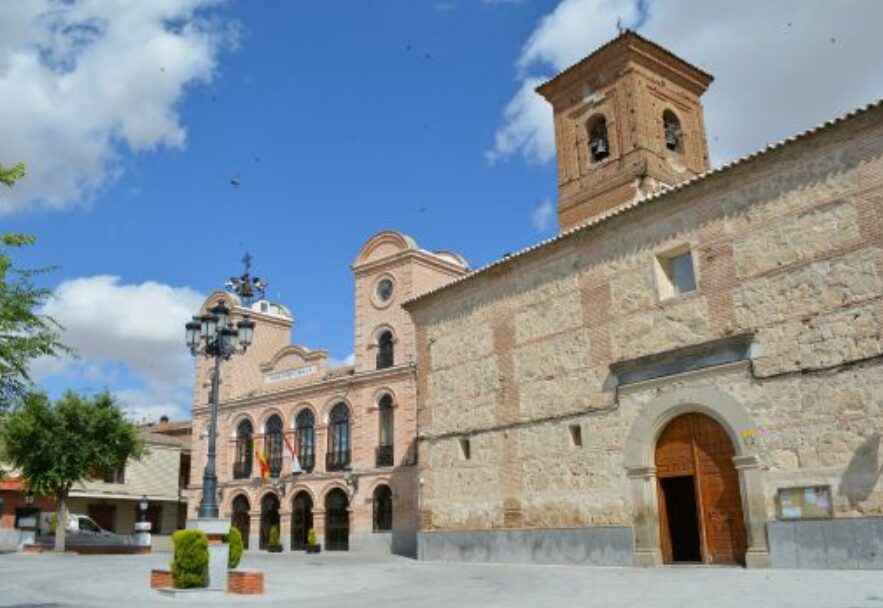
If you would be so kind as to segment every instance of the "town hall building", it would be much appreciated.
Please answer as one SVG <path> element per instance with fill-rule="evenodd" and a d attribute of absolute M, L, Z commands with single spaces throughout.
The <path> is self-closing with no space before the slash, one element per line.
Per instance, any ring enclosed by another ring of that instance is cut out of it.
<path fill-rule="evenodd" d="M 235 293 L 219 291 L 208 296 L 199 314 L 204 314 L 221 301 L 230 309 L 233 323 L 248 315 L 255 324 L 252 347 L 222 363 L 220 376 L 217 462 L 220 514 L 240 530 L 248 549 L 267 548 L 274 527 L 285 550 L 305 550 L 310 529 L 315 530 L 317 544 L 327 550 L 347 550 L 415 555 L 417 518 L 415 348 L 413 324 L 400 303 L 466 273 L 466 261 L 455 253 L 423 251 L 411 237 L 390 230 L 375 235 L 361 249 L 352 267 L 355 280 L 354 362 L 349 366 L 329 367 L 328 352 L 292 343 L 294 317 L 286 307 L 263 299 L 246 303 Z M 210 419 L 212 361 L 202 358 L 197 363 L 193 410 L 193 449 L 190 492 L 191 517 L 195 517 L 207 455 L 207 435 Z M 302 472 L 295 470 L 289 447 L 295 452 Z M 262 472 L 262 458 L 268 470 Z"/>
<path fill-rule="evenodd" d="M 741 564 L 751 567 L 883 568 L 883 492 L 879 483 L 883 388 L 883 104 L 879 101 L 715 169 L 709 163 L 701 98 L 713 77 L 641 36 L 627 31 L 537 89 L 553 108 L 558 167 L 560 234 L 404 302 L 416 329 L 418 458 L 420 474 L 418 553 L 421 559 L 584 563 L 604 565 Z"/>

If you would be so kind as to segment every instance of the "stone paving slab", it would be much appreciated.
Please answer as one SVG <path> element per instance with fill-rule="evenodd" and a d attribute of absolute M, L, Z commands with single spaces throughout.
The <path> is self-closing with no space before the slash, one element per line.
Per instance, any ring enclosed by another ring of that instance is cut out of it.
<path fill-rule="evenodd" d="M 732 608 L 759 607 L 782 608 L 883 608 L 883 574 L 876 571 L 749 570 L 719 567 L 674 567 L 650 569 L 492 564 L 418 562 L 398 557 L 324 553 L 319 555 L 246 553 L 242 566 L 265 571 L 267 595 L 256 597 L 211 593 L 166 598 L 148 587 L 150 568 L 166 567 L 170 554 L 142 556 L 71 556 L 0 554 L 0 608 L 95 608 L 127 606 L 300 606 L 436 608 L 452 606 L 502 608 L 577 606 L 613 608 Z"/>

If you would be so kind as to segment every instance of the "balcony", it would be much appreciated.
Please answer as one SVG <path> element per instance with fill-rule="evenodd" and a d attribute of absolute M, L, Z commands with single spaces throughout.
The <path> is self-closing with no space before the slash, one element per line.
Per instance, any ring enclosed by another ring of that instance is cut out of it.
<path fill-rule="evenodd" d="M 299 463 L 302 469 L 306 473 L 311 473 L 315 467 L 315 455 L 313 452 L 308 454 L 303 454 L 299 455 Z"/>
<path fill-rule="evenodd" d="M 341 450 L 343 451 L 338 451 L 326 453 L 326 471 L 338 471 L 347 469 L 350 463 L 350 450 Z"/>
<path fill-rule="evenodd" d="M 384 446 L 383 445 L 375 448 L 375 467 L 390 467 L 394 466 L 394 450 L 392 445 Z"/>

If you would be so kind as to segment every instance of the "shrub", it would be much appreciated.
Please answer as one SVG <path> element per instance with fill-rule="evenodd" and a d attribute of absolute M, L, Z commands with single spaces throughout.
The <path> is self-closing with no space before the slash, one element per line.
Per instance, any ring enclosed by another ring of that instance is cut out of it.
<path fill-rule="evenodd" d="M 308 532 L 307 544 L 311 547 L 316 545 L 316 533 L 314 528 L 311 528 Z"/>
<path fill-rule="evenodd" d="M 199 530 L 179 530 L 173 534 L 174 557 L 170 565 L 175 588 L 188 588 L 205 587 L 207 583 L 209 556 L 208 540 L 204 532 Z"/>
<path fill-rule="evenodd" d="M 53 514 L 50 521 L 48 529 L 48 535 L 55 536 L 58 524 L 58 518 L 57 514 Z"/>
<path fill-rule="evenodd" d="M 276 526 L 272 526 L 269 531 L 268 536 L 268 545 L 274 547 L 279 546 L 279 541 L 280 537 L 279 528 Z"/>
<path fill-rule="evenodd" d="M 229 545 L 228 568 L 232 569 L 237 567 L 240 563 L 243 551 L 243 541 L 240 531 L 235 527 L 231 527 L 230 532 L 227 536 L 226 541 Z"/>

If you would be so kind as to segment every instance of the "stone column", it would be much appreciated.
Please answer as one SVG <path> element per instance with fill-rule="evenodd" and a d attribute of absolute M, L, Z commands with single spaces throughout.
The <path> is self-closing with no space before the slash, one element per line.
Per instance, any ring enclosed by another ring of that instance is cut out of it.
<path fill-rule="evenodd" d="M 660 544 L 658 503 L 656 489 L 656 470 L 654 466 L 630 468 L 627 475 L 631 482 L 633 498 L 635 546 L 635 562 L 637 566 L 659 566 L 663 564 Z"/>
<path fill-rule="evenodd" d="M 253 510 L 249 512 L 250 517 L 249 532 L 249 551 L 258 551 L 259 547 L 261 522 L 261 513 L 259 509 L 257 510 Z"/>
<path fill-rule="evenodd" d="M 316 535 L 316 544 L 324 549 L 325 533 L 325 512 L 324 508 L 314 508 L 313 513 L 313 525 Z"/>
<path fill-rule="evenodd" d="M 759 459 L 754 455 L 738 456 L 733 458 L 735 467 L 739 474 L 743 513 L 746 529 L 748 545 L 746 556 L 746 568 L 765 568 L 770 566 L 770 560 L 766 534 L 766 511 L 762 483 Z"/>
<path fill-rule="evenodd" d="M 280 531 L 280 540 L 284 551 L 291 551 L 291 530 L 292 510 L 284 509 L 280 507 L 279 513 L 280 519 L 280 523 L 279 527 Z"/>
<path fill-rule="evenodd" d="M 207 535 L 209 542 L 209 572 L 207 588 L 215 590 L 226 591 L 227 585 L 229 550 L 229 546 L 224 540 L 230 529 L 230 521 L 226 519 L 220 519 L 198 518 L 188 523 L 188 528 L 202 530 Z"/>

